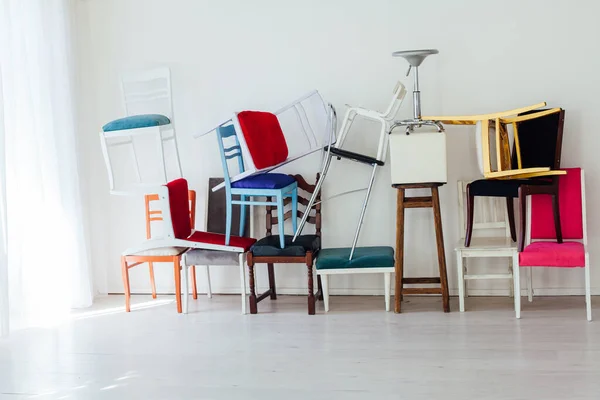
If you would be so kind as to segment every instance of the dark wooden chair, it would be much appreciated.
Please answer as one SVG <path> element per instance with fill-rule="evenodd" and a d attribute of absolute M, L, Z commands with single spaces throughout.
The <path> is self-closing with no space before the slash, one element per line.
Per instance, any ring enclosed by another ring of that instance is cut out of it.
<path fill-rule="evenodd" d="M 322 288 L 320 278 L 318 278 L 318 292 L 314 294 L 313 265 L 317 254 L 321 248 L 321 224 L 322 218 L 321 214 L 320 191 L 316 197 L 315 205 L 309 210 L 301 211 L 299 206 L 295 217 L 290 210 L 284 213 L 284 220 L 292 218 L 302 218 L 305 213 L 310 213 L 307 222 L 315 225 L 315 234 L 298 236 L 294 242 L 292 235 L 284 235 L 285 247 L 281 248 L 279 242 L 279 235 L 272 235 L 272 227 L 278 225 L 278 217 L 274 206 L 266 206 L 266 236 L 254 244 L 247 255 L 247 263 L 249 270 L 249 278 L 250 294 L 249 301 L 251 314 L 257 314 L 257 303 L 268 297 L 275 301 L 277 297 L 274 268 L 275 263 L 282 264 L 301 263 L 307 266 L 308 280 L 308 315 L 315 315 L 315 299 L 322 299 Z M 254 274 L 254 266 L 258 263 L 266 263 L 268 267 L 269 289 L 264 293 L 258 296 L 256 294 Z M 309 184 L 301 175 L 294 175 L 301 192 L 298 195 L 298 203 L 306 207 L 309 203 L 309 199 L 317 186 Z M 302 192 L 308 193 L 307 197 L 302 196 Z M 289 203 L 291 199 L 286 199 L 285 205 Z M 316 182 L 318 182 L 320 177 L 317 173 Z M 313 209 L 314 213 L 310 215 Z"/>
<path fill-rule="evenodd" d="M 506 197 L 511 236 L 513 241 L 517 240 L 514 211 L 514 199 L 518 198 L 520 214 L 520 229 L 518 241 L 518 250 L 523 251 L 525 236 L 526 206 L 526 196 L 534 194 L 550 194 L 553 200 L 554 216 L 558 242 L 562 243 L 562 234 L 560 224 L 558 201 L 558 175 L 524 179 L 482 179 L 474 181 L 467 185 L 467 228 L 465 236 L 465 246 L 469 248 L 471 240 L 473 227 L 474 201 L 475 196 L 498 197 Z M 549 167 L 553 170 L 560 170 L 560 165 L 565 111 L 560 108 L 560 111 L 540 117 L 527 120 L 518 123 L 518 140 L 513 145 L 511 161 L 513 169 L 540 167 Z M 535 110 L 520 114 L 525 115 L 541 111 Z M 517 145 L 520 149 L 520 157 L 517 157 Z"/>

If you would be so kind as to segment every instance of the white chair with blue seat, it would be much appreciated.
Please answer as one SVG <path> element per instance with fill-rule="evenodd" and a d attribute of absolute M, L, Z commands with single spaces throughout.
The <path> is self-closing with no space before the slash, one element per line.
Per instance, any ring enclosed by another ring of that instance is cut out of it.
<path fill-rule="evenodd" d="M 284 230 L 284 198 L 291 197 L 292 203 L 292 216 L 297 213 L 297 183 L 293 176 L 279 173 L 263 173 L 232 181 L 227 160 L 236 158 L 240 175 L 244 170 L 244 163 L 241 146 L 234 125 L 230 124 L 219 126 L 216 130 L 224 175 L 224 179 L 226 194 L 226 245 L 231 235 L 232 213 L 233 205 L 240 205 L 240 220 L 239 231 L 242 236 L 245 226 L 246 205 L 262 205 L 275 206 L 277 210 L 279 235 L 281 249 L 285 247 Z M 277 130 L 278 125 L 276 117 L 272 114 L 266 113 L 259 113 L 264 114 L 261 118 L 263 123 L 254 125 L 255 129 Z M 251 200 L 252 197 L 267 197 L 266 201 Z M 296 220 L 292 219 L 293 231 L 296 231 Z M 233 140 L 233 144 L 227 146 L 225 140 Z M 233 196 L 239 196 L 239 200 L 234 200 Z"/>
<path fill-rule="evenodd" d="M 108 172 L 111 194 L 129 194 L 133 191 L 145 192 L 154 186 L 166 183 L 170 180 L 183 176 L 178 151 L 173 116 L 171 83 L 170 70 L 165 67 L 148 70 L 125 73 L 121 75 L 121 91 L 126 113 L 125 117 L 111 121 L 103 126 L 100 134 L 102 149 Z M 135 182 L 128 182 L 117 184 L 114 169 L 124 172 L 120 166 L 115 167 L 113 164 L 116 154 L 111 157 L 111 152 L 126 146 L 130 151 L 133 159 L 135 172 Z M 149 154 L 151 149 L 144 143 L 137 141 L 142 137 L 151 138 L 154 143 L 151 147 L 158 151 L 156 162 L 152 160 L 152 165 L 140 168 L 140 151 L 145 155 Z M 171 141 L 174 149 L 174 157 L 166 158 L 167 146 Z M 140 149 L 143 144 L 147 146 Z"/>
<path fill-rule="evenodd" d="M 375 246 L 371 247 L 355 247 L 352 259 L 350 259 L 350 254 L 353 248 L 338 248 L 320 249 L 316 263 L 317 276 L 321 277 L 325 311 L 329 312 L 329 275 L 348 274 L 365 274 L 382 273 L 384 276 L 384 285 L 385 303 L 386 311 L 390 311 L 391 285 L 391 274 L 395 271 L 394 262 L 394 248 L 386 246 Z"/>

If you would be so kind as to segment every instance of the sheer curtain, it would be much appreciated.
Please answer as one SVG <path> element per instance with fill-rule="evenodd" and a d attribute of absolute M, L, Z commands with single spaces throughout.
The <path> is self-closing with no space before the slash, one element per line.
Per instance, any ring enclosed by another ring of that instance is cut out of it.
<path fill-rule="evenodd" d="M 6 245 L 0 259 L 0 321 L 6 335 L 8 321 L 12 329 L 22 327 L 52 324 L 67 316 L 70 309 L 89 306 L 93 299 L 88 246 L 84 223 L 77 150 L 75 122 L 76 109 L 74 99 L 74 61 L 71 44 L 71 28 L 73 5 L 71 0 L 0 0 L 0 117 L 1 150 L 0 159 L 0 194 L 5 193 L 0 211 L 5 211 L 3 231 Z"/>

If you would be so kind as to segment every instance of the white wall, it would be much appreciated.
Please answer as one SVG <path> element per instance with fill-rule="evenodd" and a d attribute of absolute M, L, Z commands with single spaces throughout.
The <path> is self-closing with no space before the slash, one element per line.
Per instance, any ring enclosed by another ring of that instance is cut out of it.
<path fill-rule="evenodd" d="M 192 136 L 238 109 L 274 109 L 315 87 L 343 114 L 346 103 L 383 109 L 397 79 L 405 80 L 406 62 L 390 56 L 397 49 L 438 48 L 441 54 L 428 58 L 421 68 L 422 97 L 425 114 L 466 114 L 499 111 L 544 101 L 567 109 L 563 151 L 563 166 L 583 166 L 587 175 L 588 225 L 593 264 L 599 255 L 595 250 L 600 244 L 598 214 L 594 206 L 600 199 L 596 182 L 600 169 L 597 157 L 600 139 L 595 129 L 599 104 L 596 79 L 600 58 L 595 50 L 600 29 L 594 17 L 600 13 L 600 3 L 591 0 L 574 3 L 527 0 L 506 0 L 500 5 L 474 0 L 424 0 L 418 1 L 368 0 L 239 1 L 161 0 L 86 0 L 78 3 L 81 98 L 81 150 L 85 156 L 96 287 L 99 292 L 122 292 L 118 253 L 144 237 L 142 200 L 110 196 L 97 133 L 102 124 L 123 114 L 118 89 L 119 71 L 167 64 L 172 70 L 175 115 L 185 177 L 199 193 L 199 209 L 203 211 L 208 177 L 221 175 L 214 138 L 193 140 Z M 454 289 L 456 267 L 452 250 L 459 237 L 457 222 L 456 180 L 478 178 L 472 129 L 448 127 L 449 184 L 440 189 L 450 284 Z M 409 210 L 407 216 L 406 275 L 433 275 L 437 269 L 431 210 Z M 360 241 L 361 245 L 394 245 L 395 194 L 389 184 L 389 164 L 379 175 Z M 324 204 L 324 246 L 347 246 L 351 243 L 362 194 L 353 194 Z M 366 184 L 369 171 L 358 164 L 336 163 L 324 188 L 325 196 Z M 582 274 L 566 271 L 542 271 L 535 276 L 539 293 L 579 293 L 583 285 Z M 333 293 L 382 293 L 382 282 L 375 277 L 334 278 Z M 278 271 L 279 291 L 305 293 L 305 269 L 282 266 Z M 216 290 L 236 291 L 238 273 L 233 267 L 214 273 Z M 319 160 L 312 157 L 286 169 L 313 177 Z M 147 270 L 132 271 L 132 290 L 149 292 Z M 165 266 L 159 273 L 159 290 L 172 291 L 172 269 Z M 351 139 L 355 149 L 369 144 L 372 127 L 367 126 Z M 507 284 L 480 282 L 481 293 L 504 293 Z M 593 286 L 600 292 L 600 274 L 592 272 Z M 410 116 L 410 99 L 402 109 L 403 116 Z M 258 225 L 257 235 L 265 229 Z"/>

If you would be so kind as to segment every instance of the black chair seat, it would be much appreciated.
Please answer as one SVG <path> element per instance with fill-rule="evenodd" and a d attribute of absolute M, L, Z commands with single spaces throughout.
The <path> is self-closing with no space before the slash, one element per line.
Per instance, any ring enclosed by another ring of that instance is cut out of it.
<path fill-rule="evenodd" d="M 320 237 L 316 235 L 301 235 L 297 237 L 296 241 L 292 242 L 293 236 L 291 235 L 285 235 L 284 238 L 285 247 L 282 249 L 280 246 L 279 235 L 272 235 L 261 239 L 254 244 L 250 250 L 254 257 L 268 256 L 269 257 L 300 257 L 305 256 L 308 251 L 312 252 L 314 257 L 320 249 L 321 245 Z"/>
<path fill-rule="evenodd" d="M 372 157 L 342 149 L 334 147 L 331 147 L 331 154 L 336 156 L 339 158 L 343 158 L 348 159 L 359 162 L 372 165 L 375 164 L 380 166 L 384 166 L 384 162 Z M 328 151 L 328 146 L 324 146 L 324 151 Z"/>
<path fill-rule="evenodd" d="M 517 198 L 519 187 L 526 185 L 552 185 L 552 179 L 513 179 L 501 180 L 481 179 L 471 182 L 469 185 L 469 192 L 472 196 L 503 197 Z"/>

